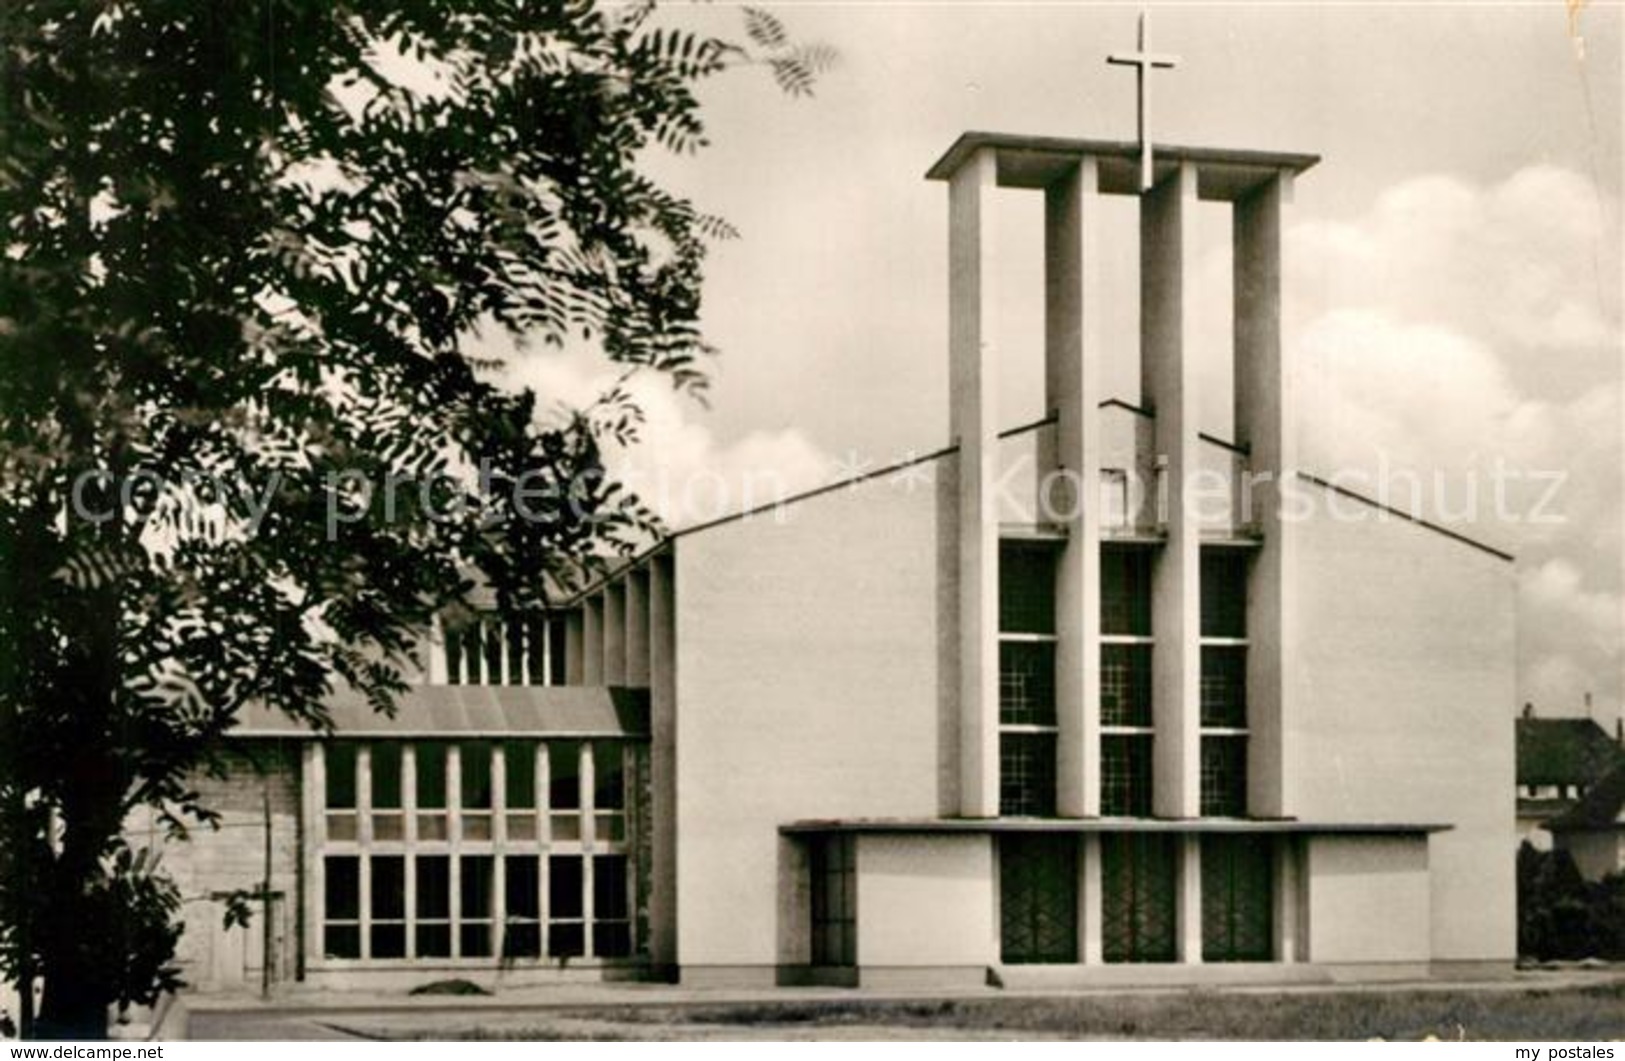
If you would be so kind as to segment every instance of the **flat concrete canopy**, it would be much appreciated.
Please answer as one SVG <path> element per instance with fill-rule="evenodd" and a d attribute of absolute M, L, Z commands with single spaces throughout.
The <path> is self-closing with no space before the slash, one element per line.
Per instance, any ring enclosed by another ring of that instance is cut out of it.
<path fill-rule="evenodd" d="M 348 690 L 330 697 L 326 704 L 334 724 L 334 737 L 622 737 L 645 738 L 650 733 L 648 690 L 620 687 L 427 685 L 414 687 L 400 697 L 393 717 L 376 712 L 364 698 Z M 258 705 L 246 709 L 230 736 L 319 739 L 323 735 L 277 711 Z"/>
<path fill-rule="evenodd" d="M 842 833 L 895 834 L 1058 833 L 1228 833 L 1356 836 L 1361 835 L 1389 836 L 1440 833 L 1454 828 L 1450 825 L 1434 823 L 1322 823 L 1285 819 L 1160 819 L 1103 817 L 1082 819 L 877 819 L 805 820 L 781 825 L 780 832 L 786 835 Z"/>
<path fill-rule="evenodd" d="M 928 179 L 946 180 L 978 150 L 989 149 L 995 153 L 997 184 L 1002 187 L 1044 189 L 1087 156 L 1098 160 L 1100 189 L 1105 194 L 1139 195 L 1139 146 L 1136 142 L 1060 138 L 972 131 L 962 134 L 926 174 Z M 1244 197 L 1268 180 L 1281 173 L 1298 174 L 1318 163 L 1319 156 L 1311 154 L 1154 145 L 1154 178 L 1159 181 L 1172 174 L 1180 162 L 1196 165 L 1198 198 L 1210 201 L 1233 201 Z"/>

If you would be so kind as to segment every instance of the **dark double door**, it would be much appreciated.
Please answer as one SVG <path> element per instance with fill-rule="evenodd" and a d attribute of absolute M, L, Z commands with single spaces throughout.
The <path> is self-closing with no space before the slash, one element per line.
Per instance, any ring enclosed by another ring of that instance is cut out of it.
<path fill-rule="evenodd" d="M 1075 963 L 1078 959 L 1078 847 L 1075 836 L 1013 834 L 999 838 L 1001 918 L 1001 960 L 1007 964 L 1050 963 Z"/>
<path fill-rule="evenodd" d="M 1014 833 L 999 837 L 1001 959 L 1005 964 L 1076 963 L 1079 959 L 1079 845 L 1077 836 Z M 1125 833 L 1100 836 L 1102 956 L 1107 963 L 1170 962 L 1178 960 L 1177 892 L 1181 865 L 1179 837 L 1163 833 Z M 1202 960 L 1209 962 L 1258 962 L 1274 960 L 1274 846 L 1269 837 L 1209 834 L 1200 841 L 1201 873 Z"/>

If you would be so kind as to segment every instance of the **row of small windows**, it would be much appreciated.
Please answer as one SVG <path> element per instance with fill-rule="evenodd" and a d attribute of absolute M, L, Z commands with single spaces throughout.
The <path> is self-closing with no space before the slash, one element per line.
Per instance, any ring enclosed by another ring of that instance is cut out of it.
<path fill-rule="evenodd" d="M 1055 589 L 1056 553 L 1044 543 L 1003 542 L 1000 555 L 1000 813 L 1021 816 L 1053 816 L 1056 796 Z M 1153 732 L 1152 549 L 1109 545 L 1101 555 L 1101 637 L 1099 674 L 1101 737 L 1101 811 L 1105 815 L 1144 816 L 1152 814 Z M 1246 605 L 1248 552 L 1233 547 L 1201 550 L 1200 753 L 1202 815 L 1232 816 L 1245 814 L 1247 755 Z"/>
<path fill-rule="evenodd" d="M 1580 799 L 1586 794 L 1587 786 L 1575 784 L 1560 785 L 1556 784 L 1526 784 L 1519 786 L 1519 795 L 1531 799 Z"/>
<path fill-rule="evenodd" d="M 562 615 L 506 618 L 491 612 L 480 612 L 454 619 L 447 617 L 441 623 L 445 679 L 448 684 L 522 685 L 565 685 L 566 653 L 566 627 Z"/>
<path fill-rule="evenodd" d="M 638 953 L 636 892 L 628 821 L 635 806 L 637 746 L 620 740 L 331 741 L 318 745 L 322 798 L 321 952 L 331 960 L 619 958 Z"/>
<path fill-rule="evenodd" d="M 1004 634 L 1055 634 L 1055 553 L 1047 543 L 1003 542 L 1000 554 L 1000 631 Z M 1100 606 L 1101 632 L 1106 635 L 1151 636 L 1151 551 L 1142 548 L 1108 547 L 1102 550 Z"/>
<path fill-rule="evenodd" d="M 327 855 L 323 861 L 323 954 L 330 959 L 506 959 L 567 958 L 588 955 L 605 958 L 627 957 L 633 953 L 631 882 L 626 854 L 580 855 L 413 854 Z"/>
<path fill-rule="evenodd" d="M 620 742 L 563 740 L 545 742 L 516 740 L 503 742 L 381 741 L 366 745 L 369 781 L 364 793 L 358 781 L 362 742 L 336 741 L 324 746 L 324 789 L 328 841 L 357 841 L 365 823 L 373 841 L 406 841 L 410 827 L 417 842 L 449 841 L 452 820 L 447 808 L 456 805 L 460 840 L 490 841 L 495 831 L 497 792 L 493 789 L 494 761 L 500 750 L 503 768 L 502 808 L 508 841 L 531 841 L 539 837 L 538 813 L 548 813 L 553 842 L 581 840 L 584 804 L 583 773 L 590 752 L 593 780 L 591 795 L 596 837 L 613 843 L 624 838 L 624 814 L 627 804 L 627 747 Z M 413 815 L 406 814 L 405 759 L 411 755 L 414 781 L 411 787 Z M 458 765 L 457 792 L 452 792 L 448 764 L 454 750 Z M 545 764 L 546 785 L 538 787 L 539 764 Z"/>
<path fill-rule="evenodd" d="M 1046 543 L 1005 541 L 1000 550 L 1000 633 L 1051 635 L 1055 634 L 1055 551 Z M 1152 567 L 1156 556 L 1152 549 L 1130 546 L 1108 546 L 1102 549 L 1100 573 L 1100 632 L 1106 636 L 1149 637 L 1152 633 Z M 1248 550 L 1215 546 L 1200 552 L 1200 633 L 1203 638 L 1244 639 L 1247 635 L 1246 617 Z"/>

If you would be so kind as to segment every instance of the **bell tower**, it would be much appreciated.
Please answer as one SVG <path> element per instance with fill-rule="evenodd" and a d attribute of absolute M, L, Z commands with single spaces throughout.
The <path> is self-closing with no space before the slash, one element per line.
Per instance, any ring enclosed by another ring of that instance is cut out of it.
<path fill-rule="evenodd" d="M 1041 444 L 1039 474 L 1071 483 L 1077 501 L 1055 525 L 1055 808 L 1062 819 L 1102 816 L 1101 598 L 1103 549 L 1124 537 L 1150 552 L 1150 814 L 1159 819 L 1202 817 L 1204 650 L 1202 586 L 1205 560 L 1229 549 L 1245 573 L 1245 804 L 1248 817 L 1288 815 L 1291 784 L 1283 769 L 1290 705 L 1292 532 L 1281 519 L 1281 475 L 1292 471 L 1292 384 L 1281 346 L 1281 223 L 1295 177 L 1319 160 L 1311 155 L 1151 144 L 1147 127 L 1149 74 L 1177 60 L 1147 52 L 1142 23 L 1140 50 L 1111 60 L 1138 68 L 1141 142 L 1062 139 L 974 132 L 963 134 L 927 174 L 949 185 L 951 431 L 958 450 L 960 816 L 1000 817 L 999 526 L 994 501 L 1000 425 L 996 423 L 999 352 L 993 344 L 991 193 L 997 188 L 1029 189 L 1044 195 L 1045 393 L 1051 423 Z M 1134 196 L 1139 209 L 1141 408 L 1153 452 L 1138 455 L 1158 476 L 1146 493 L 1167 501 L 1126 528 L 1103 526 L 1099 487 L 1102 469 L 1102 361 L 1115 353 L 1101 327 L 1103 264 L 1113 252 L 1099 237 L 1103 196 Z M 1195 215 L 1199 203 L 1222 203 L 1232 214 L 1234 439 L 1204 440 L 1198 425 L 1199 381 L 1194 361 Z M 1210 443 L 1234 457 L 1233 518 L 1220 528 L 1197 518 L 1191 503 Z"/>

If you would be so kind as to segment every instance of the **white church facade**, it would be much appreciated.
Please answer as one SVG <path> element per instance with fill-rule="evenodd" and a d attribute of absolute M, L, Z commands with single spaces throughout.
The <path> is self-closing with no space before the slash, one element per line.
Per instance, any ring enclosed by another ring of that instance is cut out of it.
<path fill-rule="evenodd" d="M 967 133 L 930 169 L 949 197 L 951 437 L 940 451 L 751 513 L 676 532 L 541 620 L 521 627 L 495 618 L 428 636 L 420 678 L 393 720 L 339 697 L 330 738 L 257 714 L 235 733 L 237 772 L 213 789 L 225 827 L 165 853 L 187 896 L 186 976 L 201 989 L 300 982 L 317 987 L 408 985 L 439 979 L 655 978 L 691 984 L 1122 984 L 1396 978 L 1510 971 L 1515 949 L 1513 858 L 1513 572 L 1509 556 L 1296 470 L 1292 369 L 1281 343 L 1282 212 L 1313 156 L 1158 146 L 1147 193 L 1135 144 Z M 998 354 L 990 340 L 990 198 L 1000 187 L 1044 197 L 1045 418 L 1024 427 L 996 423 Z M 1192 293 L 1197 204 L 1231 211 L 1235 437 L 1200 432 Z M 1138 196 L 1141 393 L 1135 405 L 1102 392 L 1102 205 L 1115 195 Z M 269 920 L 221 928 L 220 895 L 269 880 Z M 1010 460 L 1031 453 L 1030 516 L 1004 511 Z"/>

